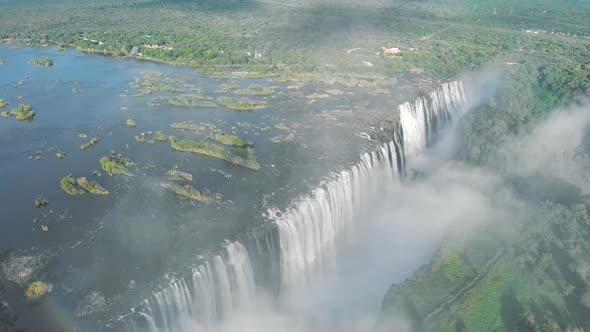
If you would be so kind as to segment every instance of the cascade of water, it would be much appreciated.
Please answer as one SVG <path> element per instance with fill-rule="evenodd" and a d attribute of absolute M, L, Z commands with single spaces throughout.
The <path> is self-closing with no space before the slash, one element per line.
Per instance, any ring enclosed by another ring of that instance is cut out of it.
<path fill-rule="evenodd" d="M 311 195 L 302 198 L 284 213 L 280 213 L 276 210 L 269 211 L 269 215 L 274 216 L 279 232 L 281 276 L 281 290 L 283 294 L 296 291 L 305 287 L 322 276 L 322 272 L 335 265 L 336 253 L 336 244 L 341 236 L 349 232 L 353 226 L 353 222 L 369 201 L 369 192 L 375 193 L 400 180 L 399 175 L 397 160 L 393 161 L 389 154 L 389 144 L 383 144 L 377 151 L 361 154 L 361 161 L 350 169 L 334 175 L 334 179 L 324 183 L 313 191 Z"/>
<path fill-rule="evenodd" d="M 148 314 L 146 314 L 142 312 L 138 313 L 145 319 L 148 325 L 148 328 L 149 332 L 158 332 L 158 328 L 153 318 Z"/>
<path fill-rule="evenodd" d="M 335 264 L 337 241 L 353 229 L 355 223 L 368 205 L 371 196 L 399 182 L 405 175 L 406 160 L 417 154 L 433 143 L 437 134 L 458 112 L 464 101 L 463 87 L 461 82 L 450 82 L 428 96 L 417 98 L 400 106 L 400 122 L 392 141 L 382 145 L 372 152 L 362 154 L 359 162 L 350 169 L 335 175 L 333 180 L 323 183 L 308 196 L 301 198 L 283 213 L 270 209 L 269 214 L 274 217 L 279 231 L 280 255 L 281 289 L 283 295 L 305 288 Z"/>
<path fill-rule="evenodd" d="M 228 257 L 228 271 L 230 276 L 230 280 L 234 280 L 232 286 L 233 303 L 235 307 L 242 307 L 254 303 L 255 295 L 255 285 L 254 274 L 247 251 L 243 245 L 239 242 L 229 243 L 227 247 Z"/>
<path fill-rule="evenodd" d="M 145 318 L 150 332 L 157 331 L 176 331 L 190 329 L 190 324 L 196 324 L 208 326 L 234 311 L 243 306 L 253 305 L 255 301 L 255 290 L 254 275 L 248 254 L 244 246 L 238 242 L 232 242 L 225 247 L 225 255 L 216 255 L 212 259 L 197 267 L 193 268 L 191 278 L 181 278 L 174 281 L 167 287 L 156 293 L 150 298 L 143 301 L 141 316 Z"/>
<path fill-rule="evenodd" d="M 432 92 L 429 96 L 417 98 L 412 101 L 400 105 L 400 125 L 403 136 L 403 144 L 406 158 L 415 156 L 429 146 L 435 141 L 437 133 L 455 116 L 456 116 L 465 100 L 465 96 L 462 83 L 457 81 L 445 84 L 439 89 Z"/>

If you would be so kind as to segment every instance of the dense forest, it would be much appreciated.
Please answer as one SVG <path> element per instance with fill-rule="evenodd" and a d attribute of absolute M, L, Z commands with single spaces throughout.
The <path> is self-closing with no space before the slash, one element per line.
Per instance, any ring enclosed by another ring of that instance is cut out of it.
<path fill-rule="evenodd" d="M 451 78 L 464 71 L 477 69 L 490 62 L 517 62 L 529 57 L 578 60 L 588 58 L 590 29 L 585 23 L 590 15 L 590 4 L 572 1 L 564 5 L 548 1 L 525 1 L 515 4 L 510 1 L 496 1 L 493 6 L 489 1 L 405 1 L 359 7 L 354 1 L 292 1 L 279 5 L 262 1 L 170 1 L 164 3 L 110 0 L 97 3 L 89 1 L 0 2 L 0 38 L 38 45 L 53 45 L 120 56 L 130 56 L 198 67 L 214 72 L 244 68 L 262 74 L 282 75 L 288 78 L 316 78 L 328 75 L 353 75 L 369 77 L 386 77 L 406 72 L 425 73 L 444 78 Z M 398 48 L 402 53 L 384 57 L 381 48 Z"/>

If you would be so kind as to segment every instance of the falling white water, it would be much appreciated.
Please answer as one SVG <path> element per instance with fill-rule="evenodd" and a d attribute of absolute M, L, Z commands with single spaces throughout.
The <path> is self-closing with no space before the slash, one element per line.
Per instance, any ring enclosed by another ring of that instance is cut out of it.
<path fill-rule="evenodd" d="M 158 328 L 153 318 L 149 315 L 142 312 L 139 312 L 139 313 L 146 321 L 148 325 L 148 330 L 151 332 L 157 332 L 158 330 Z"/>
<path fill-rule="evenodd" d="M 305 288 L 322 276 L 323 272 L 334 266 L 336 257 L 337 243 L 340 238 L 351 231 L 353 223 L 367 202 L 369 192 L 375 193 L 399 182 L 399 173 L 396 159 L 390 159 L 391 144 L 383 144 L 377 151 L 361 154 L 361 161 L 350 169 L 334 175 L 334 179 L 323 184 L 314 190 L 311 195 L 302 198 L 284 213 L 274 210 L 268 212 L 276 221 L 279 231 L 281 275 L 281 290 L 284 296 Z"/>
<path fill-rule="evenodd" d="M 420 153 L 434 141 L 436 135 L 453 117 L 457 115 L 465 101 L 465 96 L 462 83 L 457 81 L 445 84 L 439 89 L 434 91 L 427 97 L 422 97 L 400 105 L 400 125 L 402 129 L 403 137 L 403 143 L 406 157 L 412 157 Z"/>
<path fill-rule="evenodd" d="M 255 295 L 255 284 L 254 275 L 251 264 L 250 259 L 246 250 L 241 243 L 237 242 L 229 244 L 227 248 L 228 256 L 228 272 L 230 276 L 230 279 L 234 281 L 232 294 L 233 308 L 239 308 L 254 303 Z"/>
<path fill-rule="evenodd" d="M 254 276 L 249 256 L 244 246 L 238 242 L 232 242 L 225 247 L 225 256 L 217 255 L 210 260 L 199 266 L 192 269 L 192 275 L 190 279 L 181 278 L 173 281 L 170 285 L 143 302 L 143 309 L 139 314 L 145 318 L 150 332 L 164 332 L 196 330 L 195 326 L 207 327 L 242 307 L 255 305 L 255 289 Z"/>
<path fill-rule="evenodd" d="M 362 154 L 359 162 L 351 168 L 333 176 L 332 180 L 322 184 L 309 195 L 301 198 L 283 213 L 273 208 L 268 212 L 275 220 L 279 230 L 280 253 L 281 291 L 284 298 L 289 298 L 291 294 L 307 288 L 333 268 L 336 262 L 337 243 L 353 231 L 356 223 L 361 221 L 359 217 L 368 207 L 370 198 L 384 190 L 398 184 L 405 173 L 405 161 L 421 152 L 432 143 L 435 136 L 459 111 L 465 99 L 462 82 L 453 82 L 444 85 L 426 97 L 421 97 L 400 106 L 400 124 L 394 135 L 394 140 L 378 147 L 375 151 Z"/>

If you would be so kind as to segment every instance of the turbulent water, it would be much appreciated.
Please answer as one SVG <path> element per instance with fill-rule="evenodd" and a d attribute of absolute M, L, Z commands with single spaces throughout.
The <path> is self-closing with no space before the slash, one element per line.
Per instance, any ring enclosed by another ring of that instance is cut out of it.
<path fill-rule="evenodd" d="M 339 243 L 354 234 L 354 229 L 365 221 L 360 217 L 370 205 L 369 197 L 401 182 L 405 178 L 406 161 L 433 144 L 441 130 L 454 118 L 460 115 L 461 106 L 466 102 L 462 82 L 450 82 L 430 94 L 399 106 L 400 121 L 391 141 L 380 145 L 374 151 L 363 153 L 358 163 L 350 168 L 334 175 L 315 189 L 307 196 L 299 198 L 285 211 L 270 209 L 269 214 L 274 223 L 279 245 L 272 244 L 272 236 L 265 237 L 265 250 L 261 250 L 260 240 L 249 250 L 238 241 L 228 244 L 223 252 L 198 267 L 192 268 L 190 277 L 180 278 L 145 301 L 140 308 L 140 315 L 143 319 L 141 330 L 147 326 L 150 332 L 195 330 L 199 327 L 207 328 L 233 312 L 256 304 L 257 287 L 263 289 L 269 276 L 261 275 L 269 269 L 253 269 L 253 262 L 261 259 L 260 266 L 271 266 L 273 258 L 278 256 L 278 297 L 281 302 L 318 281 L 323 274 L 335 268 Z M 261 251 L 270 252 L 266 255 L 260 255 Z M 248 252 L 255 253 L 255 257 L 251 257 Z"/>

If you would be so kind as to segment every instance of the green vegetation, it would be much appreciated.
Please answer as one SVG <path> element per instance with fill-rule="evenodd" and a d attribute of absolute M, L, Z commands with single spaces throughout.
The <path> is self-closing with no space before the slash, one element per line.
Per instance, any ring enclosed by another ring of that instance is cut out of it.
<path fill-rule="evenodd" d="M 32 106 L 27 104 L 20 104 L 18 108 L 14 109 L 11 111 L 10 115 L 15 116 L 16 120 L 22 121 L 31 119 L 35 116 L 35 112 L 33 110 Z M 5 113 L 1 116 L 6 117 Z"/>
<path fill-rule="evenodd" d="M 168 136 L 163 133 L 160 131 L 155 131 L 154 134 L 154 140 L 162 142 L 164 142 L 168 140 Z"/>
<path fill-rule="evenodd" d="M 239 89 L 240 86 L 237 84 L 229 84 L 223 83 L 218 86 L 216 92 L 219 93 L 226 93 L 234 90 Z"/>
<path fill-rule="evenodd" d="M 140 135 L 135 136 L 135 140 L 139 143 L 143 143 L 146 142 L 149 144 L 155 144 L 157 140 L 158 141 L 160 142 L 164 142 L 168 140 L 168 136 L 163 133 L 164 132 L 158 131 L 149 131 L 145 132 L 141 132 Z"/>
<path fill-rule="evenodd" d="M 74 178 L 70 175 L 63 178 L 62 178 L 61 182 L 61 186 L 63 190 L 67 193 L 71 195 L 79 195 L 84 194 L 84 189 L 80 188 L 77 186 L 75 178 Z"/>
<path fill-rule="evenodd" d="M 104 195 L 109 194 L 109 192 L 95 181 L 90 181 L 90 182 L 84 177 L 80 177 L 76 179 L 76 184 L 82 188 L 86 191 L 90 193 L 100 195 Z"/>
<path fill-rule="evenodd" d="M 285 2 L 214 2 L 202 0 L 143 6 L 121 0 L 111 0 L 101 5 L 99 16 L 91 4 L 76 5 L 60 0 L 41 7 L 31 6 L 30 2 L 8 2 L 0 5 L 0 38 L 9 38 L 16 42 L 46 45 L 68 46 L 84 51 L 139 58 L 198 67 L 213 77 L 266 77 L 279 74 L 282 80 L 317 80 L 329 82 L 345 82 L 347 86 L 377 86 L 400 74 L 432 75 L 451 79 L 462 71 L 479 68 L 494 59 L 517 62 L 519 57 L 531 54 L 554 57 L 556 44 L 574 50 L 584 48 L 589 43 L 590 29 L 586 23 L 590 9 L 587 1 L 569 1 L 563 4 L 547 0 L 518 2 L 503 0 L 498 2 L 457 0 L 441 2 L 432 0 L 418 1 L 384 2 L 367 7 L 359 7 L 353 2 L 304 2 L 289 0 Z M 165 80 L 159 73 L 144 73 L 144 79 L 151 83 Z M 384 56 L 382 48 L 400 48 L 401 54 Z M 169 13 L 176 13 L 173 24 Z M 330 25 L 324 22 L 330 17 Z M 368 30 L 372 38 L 366 38 Z M 178 89 L 174 84 L 164 83 Z"/>
<path fill-rule="evenodd" d="M 231 146 L 242 147 L 252 146 L 252 143 L 241 138 L 237 136 L 233 135 L 223 134 L 217 134 L 213 135 L 213 139 L 218 142 L 222 144 Z"/>
<path fill-rule="evenodd" d="M 99 184 L 95 181 L 89 181 L 84 177 L 75 178 L 70 175 L 65 177 L 61 181 L 61 186 L 63 190 L 67 193 L 71 195 L 80 195 L 86 192 L 99 195 L 105 195 L 110 193 Z"/>
<path fill-rule="evenodd" d="M 0 99 L 0 108 L 4 108 L 10 104 L 9 102 L 5 101 L 2 99 Z"/>
<path fill-rule="evenodd" d="M 167 174 L 173 181 L 191 181 L 194 179 L 193 178 L 192 174 L 185 172 L 179 171 L 175 169 L 168 171 Z"/>
<path fill-rule="evenodd" d="M 132 175 L 128 172 L 128 168 L 134 165 L 130 160 L 119 155 L 119 156 L 104 157 L 100 159 L 100 163 L 103 170 L 107 172 L 111 176 L 116 174 L 120 174 L 129 176 Z"/>
<path fill-rule="evenodd" d="M 213 98 L 207 96 L 195 95 L 182 95 L 178 96 L 174 96 L 168 99 L 168 103 L 173 106 L 184 107 L 209 108 L 218 106 L 213 102 L 212 103 Z"/>
<path fill-rule="evenodd" d="M 179 80 L 175 80 L 169 77 L 164 77 L 163 73 L 157 72 L 142 72 L 142 78 L 137 78 L 134 83 L 130 86 L 140 92 L 136 96 L 138 97 L 146 95 L 150 95 L 156 92 L 185 93 L 186 89 L 182 87 L 176 86 L 181 83 Z M 185 85 L 186 88 L 192 88 L 188 85 Z"/>
<path fill-rule="evenodd" d="M 134 120 L 130 119 L 129 118 L 126 122 L 127 126 L 134 127 L 136 127 L 136 122 Z"/>
<path fill-rule="evenodd" d="M 265 108 L 267 104 L 265 101 L 257 101 L 243 98 L 239 99 L 235 98 L 219 97 L 217 100 L 218 103 L 223 106 L 234 110 L 241 111 L 251 111 Z"/>
<path fill-rule="evenodd" d="M 211 124 L 205 123 L 197 124 L 191 121 L 183 121 L 185 122 L 180 122 L 171 124 L 171 128 L 181 131 L 187 130 L 188 131 L 193 131 L 198 132 L 209 129 L 210 130 L 215 130 L 216 126 Z"/>
<path fill-rule="evenodd" d="M 49 201 L 46 199 L 40 197 L 36 198 L 36 199 L 34 204 L 36 208 L 39 208 L 48 204 L 49 204 Z"/>
<path fill-rule="evenodd" d="M 65 153 L 61 151 L 57 151 L 59 152 L 56 152 L 56 157 L 59 159 L 63 159 L 65 157 Z"/>
<path fill-rule="evenodd" d="M 3 118 L 7 118 L 10 117 L 10 113 L 6 111 L 4 111 L 0 113 L 0 116 L 5 117 Z"/>
<path fill-rule="evenodd" d="M 582 95 L 590 95 L 590 66 L 577 63 L 583 61 L 586 55 L 581 54 L 568 60 L 564 60 L 558 63 L 551 63 L 534 58 L 517 66 L 508 68 L 503 77 L 503 83 L 496 94 L 475 112 L 470 112 L 466 117 L 464 124 L 464 137 L 461 153 L 463 159 L 476 164 L 489 164 L 494 165 L 494 160 L 500 160 L 499 147 L 509 142 L 532 125 L 543 119 L 548 115 L 550 110 L 567 105 L 573 101 L 575 96 Z M 587 54 L 590 55 L 590 47 Z"/>
<path fill-rule="evenodd" d="M 176 187 L 175 185 L 175 192 L 179 195 L 195 201 L 203 202 L 205 203 L 209 201 L 209 197 L 205 195 L 199 191 L 193 188 L 192 186 L 188 185 L 181 186 L 177 185 Z"/>
<path fill-rule="evenodd" d="M 539 207 L 533 219 L 523 225 L 519 233 L 510 238 L 503 240 L 496 230 L 487 229 L 488 233 L 468 240 L 461 244 L 466 251 L 461 258 L 445 255 L 437 256 L 429 267 L 424 268 L 403 284 L 392 287 L 386 298 L 384 306 L 386 312 L 404 312 L 413 316 L 415 327 L 438 331 L 455 331 L 460 327 L 465 331 L 497 330 L 518 331 L 567 331 L 585 325 L 590 311 L 585 304 L 590 278 L 585 270 L 590 263 L 590 248 L 584 244 L 590 235 L 590 216 L 586 207 L 582 205 L 565 206 L 546 202 Z M 489 259 L 488 264 L 482 264 L 469 257 L 490 257 L 492 250 L 498 250 L 497 254 Z M 452 272 L 452 276 L 435 270 L 437 266 L 442 266 Z M 490 234 L 497 240 L 489 242 Z M 488 243 L 476 243 L 486 238 Z M 507 247 L 503 244 L 504 240 L 508 240 Z"/>
<path fill-rule="evenodd" d="M 95 137 L 96 138 L 93 138 L 87 143 L 82 144 L 80 147 L 81 150 L 85 150 L 92 146 L 97 145 L 95 144 L 99 143 L 100 139 Z"/>
<path fill-rule="evenodd" d="M 275 90 L 278 87 L 274 86 L 266 86 L 258 84 L 252 84 L 246 89 L 234 90 L 234 94 L 238 95 L 257 96 L 267 96 L 273 94 Z"/>
<path fill-rule="evenodd" d="M 47 67 L 53 66 L 54 64 L 53 60 L 49 59 L 32 59 L 34 60 L 30 60 L 28 63 L 32 65 L 39 65 Z"/>
<path fill-rule="evenodd" d="M 235 147 L 224 147 L 204 142 L 197 141 L 192 139 L 187 139 L 181 140 L 171 136 L 169 138 L 172 149 L 180 151 L 195 153 L 222 159 L 231 163 L 255 170 L 259 170 L 260 166 L 256 161 L 254 150 L 250 147 L 245 148 Z"/>

